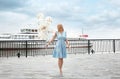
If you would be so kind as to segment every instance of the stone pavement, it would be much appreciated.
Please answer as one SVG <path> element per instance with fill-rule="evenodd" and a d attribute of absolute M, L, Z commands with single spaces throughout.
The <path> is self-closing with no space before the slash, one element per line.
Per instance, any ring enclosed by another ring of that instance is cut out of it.
<path fill-rule="evenodd" d="M 68 56 L 65 60 L 64 58 L 63 75 L 65 76 L 61 77 L 58 76 L 59 74 L 57 62 L 57 59 L 53 58 L 52 57 L 51 55 L 45 56 L 39 56 L 24 58 L 26 57 L 16 58 L 18 57 L 0 58 L 0 79 L 120 79 L 120 53 L 118 54 L 95 54 L 91 55 L 85 54 L 75 54 L 77 55 L 72 54 L 68 54 Z"/>

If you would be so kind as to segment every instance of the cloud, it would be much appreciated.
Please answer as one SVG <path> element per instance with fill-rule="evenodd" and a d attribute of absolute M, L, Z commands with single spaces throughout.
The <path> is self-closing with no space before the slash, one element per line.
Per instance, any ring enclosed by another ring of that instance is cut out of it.
<path fill-rule="evenodd" d="M 12 10 L 23 7 L 26 5 L 27 5 L 27 1 L 25 0 L 0 0 L 0 11 L 5 11 Z"/>
<path fill-rule="evenodd" d="M 114 25 L 115 27 L 115 25 L 118 26 L 119 26 L 120 23 L 118 22 L 120 18 L 120 16 L 119 11 L 116 11 L 112 10 L 114 11 L 104 10 L 105 11 L 101 11 L 103 12 L 95 15 L 92 15 L 85 19 L 87 24 L 90 25 L 94 25 L 92 26 L 96 25 L 98 28 L 99 25 L 104 26 L 104 25 L 109 26 L 110 26 Z"/>
<path fill-rule="evenodd" d="M 112 5 L 116 6 L 120 6 L 120 0 L 108 0 L 108 3 L 109 1 Z"/>
<path fill-rule="evenodd" d="M 74 2 L 72 1 L 62 0 L 61 1 L 51 0 L 44 1 L 44 0 L 20 0 L 18 1 L 14 0 L 8 1 L 10 0 L 1 0 L 0 5 L 1 12 L 2 11 L 9 11 L 19 13 L 26 14 L 32 17 L 37 16 L 35 15 L 39 12 L 43 12 L 45 15 L 52 16 L 54 18 L 62 21 L 63 19 L 63 21 L 67 20 L 72 21 L 79 20 L 79 18 L 78 18 L 81 13 L 84 12 L 84 8 L 83 10 L 78 4 L 79 2 L 80 4 L 82 0 L 74 0 Z"/>
<path fill-rule="evenodd" d="M 34 22 L 35 24 L 36 19 L 35 19 L 37 14 L 40 12 L 44 13 L 46 17 L 47 16 L 51 16 L 53 18 L 53 22 L 51 26 L 54 29 L 56 29 L 56 25 L 59 23 L 61 23 L 66 27 L 64 28 L 68 31 L 72 30 L 69 36 L 74 36 L 74 32 L 76 35 L 81 33 L 81 29 L 84 28 L 88 31 L 85 32 L 92 35 L 93 34 L 95 34 L 91 37 L 96 36 L 96 37 L 100 36 L 101 33 L 102 35 L 102 29 L 103 31 L 108 30 L 103 34 L 109 35 L 110 31 L 111 32 L 113 31 L 110 29 L 116 28 L 114 29 L 119 29 L 120 21 L 120 17 L 119 0 L 115 1 L 117 0 L 73 0 L 75 1 L 61 0 L 58 1 L 54 0 L 17 0 L 19 1 L 13 0 L 0 0 L 0 28 L 3 27 L 9 28 L 9 29 L 11 30 L 7 30 L 8 31 L 12 30 L 13 31 L 17 29 L 20 25 L 23 26 Z M 6 32 L 6 31 L 5 29 L 4 32 Z M 12 28 L 9 27 L 14 27 Z M 2 30 L 1 32 L 3 32 Z"/>
<path fill-rule="evenodd" d="M 78 5 L 76 5 L 76 1 L 77 1 L 79 0 L 75 0 L 74 2 L 71 1 L 69 2 L 65 0 L 57 1 L 53 0 L 49 0 L 45 1 L 41 0 L 36 2 L 33 0 L 31 0 L 31 7 L 28 9 L 32 8 L 34 11 L 34 12 L 38 13 L 36 12 L 42 12 L 46 15 L 49 15 L 57 19 L 64 20 L 62 19 L 68 20 L 73 19 L 73 16 L 77 15 L 83 12 L 84 10 Z M 43 3 L 41 5 L 37 4 L 39 3 Z"/>
<path fill-rule="evenodd" d="M 12 12 L 1 12 L 0 15 L 0 19 L 1 17 L 0 22 L 0 26 L 1 30 L 0 33 L 18 33 L 20 29 L 21 27 L 22 29 L 25 25 L 29 24 L 31 24 L 35 23 L 35 18 L 32 18 L 25 14 L 18 13 Z"/>

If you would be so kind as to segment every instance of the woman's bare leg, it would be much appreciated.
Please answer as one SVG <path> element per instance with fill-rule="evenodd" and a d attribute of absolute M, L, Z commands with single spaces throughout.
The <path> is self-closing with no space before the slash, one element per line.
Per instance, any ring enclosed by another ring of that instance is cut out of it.
<path fill-rule="evenodd" d="M 58 64 L 60 72 L 60 75 L 62 75 L 62 68 L 63 62 L 63 58 L 59 58 L 58 60 Z"/>

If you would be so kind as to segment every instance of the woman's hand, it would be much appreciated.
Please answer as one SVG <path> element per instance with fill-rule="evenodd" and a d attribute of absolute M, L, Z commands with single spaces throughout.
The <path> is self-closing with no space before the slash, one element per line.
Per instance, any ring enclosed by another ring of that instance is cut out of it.
<path fill-rule="evenodd" d="M 69 44 L 68 46 L 68 50 L 70 50 L 71 46 Z"/>

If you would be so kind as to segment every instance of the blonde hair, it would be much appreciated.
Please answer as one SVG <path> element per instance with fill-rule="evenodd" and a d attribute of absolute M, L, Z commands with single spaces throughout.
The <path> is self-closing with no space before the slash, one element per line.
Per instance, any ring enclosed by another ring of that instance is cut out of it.
<path fill-rule="evenodd" d="M 58 24 L 57 26 L 58 32 L 63 32 L 64 30 L 63 25 L 62 24 Z"/>

